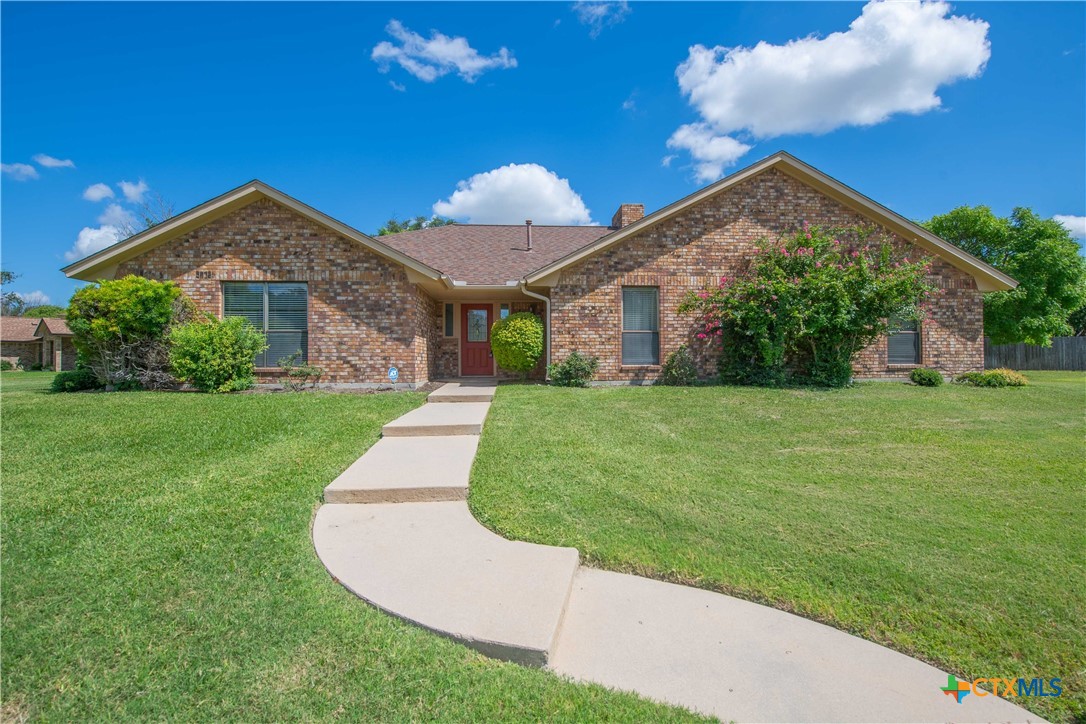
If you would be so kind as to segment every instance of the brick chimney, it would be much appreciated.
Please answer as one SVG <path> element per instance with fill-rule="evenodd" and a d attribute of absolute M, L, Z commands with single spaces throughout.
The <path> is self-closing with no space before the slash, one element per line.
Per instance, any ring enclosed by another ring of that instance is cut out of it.
<path fill-rule="evenodd" d="M 644 217 L 644 204 L 622 204 L 612 217 L 611 228 L 622 228 Z"/>

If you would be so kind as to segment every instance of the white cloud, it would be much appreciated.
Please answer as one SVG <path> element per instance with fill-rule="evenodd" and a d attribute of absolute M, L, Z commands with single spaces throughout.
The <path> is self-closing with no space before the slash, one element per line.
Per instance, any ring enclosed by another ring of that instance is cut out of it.
<path fill-rule="evenodd" d="M 661 166 L 666 168 L 671 166 L 672 161 L 678 156 L 675 154 L 669 154 L 662 157 L 661 162 Z"/>
<path fill-rule="evenodd" d="M 398 64 L 411 74 L 425 82 L 431 82 L 455 70 L 462 79 L 472 84 L 481 74 L 491 70 L 517 67 L 517 62 L 508 49 L 502 46 L 494 55 L 484 56 L 470 46 L 465 37 L 449 37 L 433 29 L 429 40 L 405 27 L 398 20 L 392 19 L 386 27 L 386 32 L 398 41 L 399 45 L 383 40 L 372 49 L 371 58 L 378 63 L 380 73 L 388 72 L 392 63 Z"/>
<path fill-rule="evenodd" d="M 36 290 L 28 293 L 17 293 L 20 298 L 26 307 L 31 307 L 38 306 L 50 303 L 50 297 L 41 290 Z"/>
<path fill-rule="evenodd" d="M 65 258 L 70 261 L 78 260 L 120 241 L 121 231 L 115 226 L 104 225 L 100 227 L 85 227 L 81 230 L 73 247 L 65 253 Z"/>
<path fill-rule="evenodd" d="M 1073 237 L 1079 239 L 1086 239 L 1086 216 L 1064 215 L 1055 215 L 1053 218 L 1068 229 Z"/>
<path fill-rule="evenodd" d="M 118 184 L 118 186 L 127 200 L 133 203 L 140 203 L 144 200 L 144 196 L 150 188 L 142 178 L 138 182 L 134 183 L 122 180 Z"/>
<path fill-rule="evenodd" d="M 0 163 L 0 172 L 9 176 L 14 180 L 21 181 L 36 179 L 39 177 L 37 170 L 29 164 L 19 163 L 8 164 Z"/>
<path fill-rule="evenodd" d="M 578 1 L 573 4 L 572 9 L 582 24 L 590 27 L 590 37 L 597 38 L 604 28 L 618 24 L 624 21 L 631 11 L 627 0 L 622 0 L 618 2 L 594 2 Z"/>
<path fill-rule="evenodd" d="M 31 158 L 36 163 L 45 168 L 75 168 L 74 162 L 69 159 L 60 159 L 44 154 L 37 154 Z"/>
<path fill-rule="evenodd" d="M 636 98 L 637 92 L 635 89 L 623 102 L 621 106 L 623 110 L 631 111 L 636 111 L 637 108 L 636 103 Z"/>
<path fill-rule="evenodd" d="M 470 223 L 518 224 L 529 218 L 538 224 L 569 225 L 586 225 L 592 223 L 591 216 L 582 199 L 571 187 L 567 179 L 563 179 L 541 165 L 531 163 L 527 164 L 512 164 L 474 175 L 469 179 L 458 182 L 456 191 L 446 200 L 435 203 L 433 209 L 436 214 L 466 221 Z"/>
<path fill-rule="evenodd" d="M 722 177 L 724 168 L 732 165 L 752 147 L 729 136 L 716 134 L 707 123 L 695 123 L 680 126 L 667 141 L 667 148 L 674 150 L 687 150 L 695 161 L 695 176 L 699 182 L 710 182 Z M 675 155 L 671 155 L 664 165 L 668 165 Z"/>
<path fill-rule="evenodd" d="M 389 84 L 391 88 L 399 92 L 406 92 L 406 86 L 390 79 Z"/>
<path fill-rule="evenodd" d="M 981 75 L 990 56 L 989 25 L 983 20 L 951 15 L 947 2 L 873 2 L 869 2 L 847 30 L 823 37 L 810 36 L 779 45 L 761 42 L 753 47 L 691 46 L 688 58 L 675 70 L 680 89 L 700 115 L 699 129 L 717 136 L 744 133 L 757 140 L 788 134 L 828 132 L 844 126 L 868 126 L 880 123 L 899 113 L 922 114 L 942 105 L 936 91 L 944 84 Z M 698 175 L 702 180 L 721 173 L 719 154 L 705 159 L 691 149 Z M 681 135 L 690 136 L 683 126 L 668 145 L 685 148 Z"/>
<path fill-rule="evenodd" d="M 83 193 L 83 198 L 88 201 L 97 202 L 105 199 L 114 197 L 114 193 L 111 187 L 104 183 L 96 183 L 86 188 Z"/>
<path fill-rule="evenodd" d="M 136 224 L 136 218 L 133 213 L 125 209 L 118 204 L 114 203 L 110 203 L 98 218 L 98 223 L 107 226 L 116 227 L 120 229 L 131 228 Z"/>

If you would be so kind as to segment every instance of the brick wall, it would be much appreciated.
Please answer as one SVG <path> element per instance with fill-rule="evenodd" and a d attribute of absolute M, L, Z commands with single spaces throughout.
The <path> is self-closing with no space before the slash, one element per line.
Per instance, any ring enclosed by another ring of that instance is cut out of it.
<path fill-rule="evenodd" d="M 6 358 L 10 361 L 17 361 L 17 364 L 25 369 L 29 369 L 34 364 L 41 363 L 41 345 L 40 341 L 28 341 L 24 342 L 4 342 L 0 343 L 0 357 Z"/>
<path fill-rule="evenodd" d="M 694 340 L 692 319 L 678 315 L 676 309 L 686 293 L 744 271 L 760 237 L 775 238 L 805 222 L 831 226 L 871 225 L 871 221 L 814 189 L 777 170 L 770 169 L 563 271 L 558 284 L 552 290 L 553 361 L 561 361 L 573 350 L 600 357 L 599 381 L 654 380 L 659 368 L 621 366 L 621 298 L 623 286 L 655 286 L 660 288 L 660 360 L 684 342 L 690 342 L 703 376 L 714 376 L 714 355 Z M 971 277 L 940 261 L 934 265 L 932 276 L 944 291 L 933 300 L 931 319 L 922 326 L 923 362 L 951 374 L 983 367 L 981 297 Z M 886 367 L 886 346 L 885 339 L 863 353 L 855 368 L 862 377 L 891 377 L 907 375 L 907 370 Z M 917 248 L 916 259 L 924 254 Z"/>
<path fill-rule="evenodd" d="M 420 331 L 416 319 L 420 307 L 426 307 L 400 264 L 386 260 L 353 240 L 340 235 L 268 199 L 261 199 L 120 265 L 116 275 L 136 274 L 154 279 L 172 279 L 206 312 L 221 315 L 222 281 L 307 281 L 309 302 L 309 361 L 325 369 L 325 382 L 387 382 L 387 367 L 394 364 L 400 370 L 399 382 L 415 382 L 427 379 L 428 357 L 417 358 L 415 344 Z M 276 370 L 260 376 L 264 380 L 275 380 Z M 421 377 L 415 372 L 421 360 Z"/>

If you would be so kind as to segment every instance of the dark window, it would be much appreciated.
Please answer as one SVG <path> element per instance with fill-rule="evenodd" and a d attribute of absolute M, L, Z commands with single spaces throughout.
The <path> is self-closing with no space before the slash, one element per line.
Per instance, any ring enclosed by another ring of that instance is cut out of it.
<path fill-rule="evenodd" d="M 893 365 L 902 364 L 920 364 L 921 358 L 919 325 L 916 321 L 897 318 L 891 318 L 889 321 L 890 331 L 888 339 L 888 363 Z"/>
<path fill-rule="evenodd" d="M 510 313 L 510 305 L 504 303 L 500 305 L 500 316 L 499 314 L 500 319 L 504 319 L 508 317 Z"/>
<path fill-rule="evenodd" d="M 298 353 L 300 361 L 307 361 L 308 337 L 307 283 L 224 282 L 223 287 L 224 300 L 223 311 L 225 317 L 234 316 L 244 317 L 267 336 L 268 349 L 256 356 L 256 367 L 275 367 L 282 358 Z"/>
<path fill-rule="evenodd" d="M 451 302 L 444 305 L 444 337 L 450 337 L 454 336 L 454 306 Z"/>
<path fill-rule="evenodd" d="M 659 334 L 658 289 L 654 287 L 624 287 L 622 291 L 622 365 L 654 365 L 659 363 Z"/>

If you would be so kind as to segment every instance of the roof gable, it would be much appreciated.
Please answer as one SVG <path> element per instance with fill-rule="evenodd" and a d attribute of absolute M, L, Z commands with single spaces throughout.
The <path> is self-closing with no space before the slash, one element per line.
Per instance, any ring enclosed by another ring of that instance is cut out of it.
<path fill-rule="evenodd" d="M 139 255 L 260 199 L 267 198 L 341 235 L 357 242 L 384 257 L 401 264 L 424 277 L 435 280 L 443 277 L 439 271 L 277 190 L 258 180 L 254 180 L 137 234 L 64 267 L 62 271 L 68 276 L 91 282 L 112 275 L 118 264 Z"/>
<path fill-rule="evenodd" d="M 35 327 L 35 336 L 41 336 L 44 331 L 56 336 L 71 336 L 73 334 L 67 324 L 66 319 L 58 318 L 42 318 Z"/>
<path fill-rule="evenodd" d="M 760 161 L 601 238 L 594 242 L 530 273 L 525 279 L 527 284 L 545 286 L 552 285 L 561 270 L 662 222 L 705 200 L 771 168 L 775 168 L 824 194 L 894 232 L 907 241 L 914 243 L 973 277 L 981 291 L 995 291 L 1011 289 L 1018 285 L 1014 279 L 941 238 L 785 152 L 779 152 Z"/>

